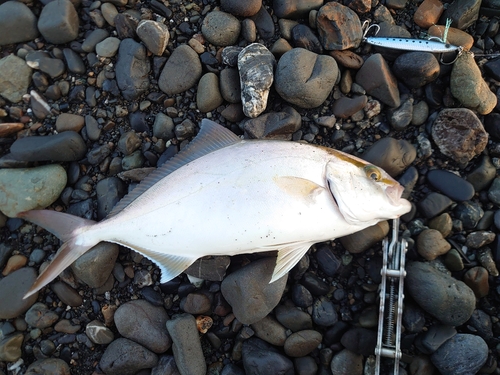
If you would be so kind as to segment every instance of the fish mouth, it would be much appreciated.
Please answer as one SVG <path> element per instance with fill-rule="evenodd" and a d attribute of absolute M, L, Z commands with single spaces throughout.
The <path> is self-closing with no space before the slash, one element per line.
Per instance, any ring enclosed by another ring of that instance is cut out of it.
<path fill-rule="evenodd" d="M 392 204 L 396 206 L 401 204 L 401 197 L 404 191 L 404 187 L 398 183 L 392 186 L 388 186 L 385 191 L 388 198 L 391 203 Z"/>

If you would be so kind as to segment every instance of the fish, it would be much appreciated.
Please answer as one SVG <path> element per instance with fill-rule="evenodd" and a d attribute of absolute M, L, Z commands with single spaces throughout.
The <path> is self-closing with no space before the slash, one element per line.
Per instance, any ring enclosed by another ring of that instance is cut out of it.
<path fill-rule="evenodd" d="M 119 201 L 104 220 L 98 222 L 51 210 L 33 210 L 20 213 L 19 217 L 42 227 L 56 236 L 63 242 L 50 264 L 42 271 L 24 298 L 35 293 L 52 281 L 78 258 L 102 241 L 115 243 L 136 251 L 156 263 L 161 271 L 161 283 L 167 282 L 180 274 L 199 258 L 210 255 L 225 255 L 277 251 L 276 264 L 270 282 L 274 282 L 288 273 L 313 244 L 330 240 L 357 232 L 380 221 L 397 218 L 411 210 L 411 203 L 401 197 L 405 188 L 380 168 L 356 157 L 331 148 L 304 143 L 278 140 L 250 140 L 242 139 L 226 128 L 205 118 L 201 124 L 199 133 L 185 148 L 145 178 L 127 195 Z"/>

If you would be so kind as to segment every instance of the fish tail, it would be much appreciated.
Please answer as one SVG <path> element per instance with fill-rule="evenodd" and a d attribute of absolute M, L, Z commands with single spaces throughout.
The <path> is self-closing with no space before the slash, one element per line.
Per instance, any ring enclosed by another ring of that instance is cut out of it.
<path fill-rule="evenodd" d="M 86 232 L 85 228 L 95 225 L 94 221 L 63 213 L 47 210 L 33 210 L 18 214 L 18 217 L 32 222 L 44 228 L 58 237 L 64 242 L 59 249 L 51 263 L 42 271 L 30 289 L 23 298 L 26 298 L 38 291 L 57 277 L 60 273 L 91 248 L 97 244 L 99 240 L 94 241 L 82 240 L 80 235 Z"/>

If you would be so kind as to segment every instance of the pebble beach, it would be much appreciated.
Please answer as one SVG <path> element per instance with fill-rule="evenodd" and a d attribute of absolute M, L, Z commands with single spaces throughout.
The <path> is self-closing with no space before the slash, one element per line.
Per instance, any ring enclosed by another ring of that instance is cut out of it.
<path fill-rule="evenodd" d="M 384 169 L 405 187 L 404 197 L 412 202 L 412 210 L 401 218 L 400 236 L 408 241 L 400 375 L 453 375 L 500 374 L 497 364 L 500 352 L 500 239 L 500 103 L 500 2 L 495 0 L 349 0 L 328 2 L 321 0 L 104 0 L 0 1 L 0 375 L 34 374 L 45 375 L 267 375 L 374 375 L 382 260 L 382 240 L 390 234 L 391 222 L 384 221 L 355 234 L 314 245 L 288 275 L 269 285 L 276 258 L 274 253 L 205 257 L 170 282 L 160 284 L 160 270 L 152 261 L 127 248 L 103 241 L 77 260 L 45 288 L 26 299 L 21 299 L 62 243 L 45 229 L 16 217 L 22 211 L 45 208 L 99 221 L 149 174 L 186 147 L 199 131 L 201 119 L 210 119 L 245 139 L 275 139 L 326 146 L 352 154 Z M 446 43 L 463 48 L 461 54 L 398 50 L 369 45 L 364 39 L 363 21 L 381 26 L 376 37 L 424 39 L 446 35 Z M 384 359 L 381 374 L 392 374 L 391 360 Z"/>

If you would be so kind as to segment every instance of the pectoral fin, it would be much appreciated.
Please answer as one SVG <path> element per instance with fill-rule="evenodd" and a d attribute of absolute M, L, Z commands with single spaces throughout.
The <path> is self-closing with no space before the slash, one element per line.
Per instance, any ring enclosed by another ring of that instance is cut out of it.
<path fill-rule="evenodd" d="M 285 247 L 278 250 L 278 256 L 276 262 L 276 264 L 270 283 L 276 281 L 285 275 L 296 265 L 309 249 L 313 243 L 308 242 L 306 243 L 299 243 L 291 244 Z"/>
<path fill-rule="evenodd" d="M 308 203 L 314 203 L 315 197 L 325 190 L 325 188 L 310 180 L 304 178 L 293 176 L 278 176 L 274 178 L 275 183 L 286 193 L 294 197 L 295 198 L 304 200 Z"/>

